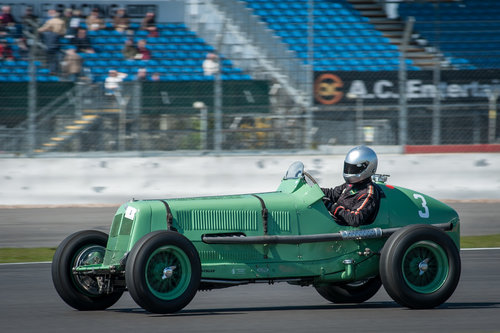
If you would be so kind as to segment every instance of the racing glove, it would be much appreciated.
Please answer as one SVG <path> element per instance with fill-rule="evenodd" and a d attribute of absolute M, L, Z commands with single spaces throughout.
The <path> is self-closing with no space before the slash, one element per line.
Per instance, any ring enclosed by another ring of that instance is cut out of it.
<path fill-rule="evenodd" d="M 341 206 L 337 203 L 333 203 L 329 209 L 330 214 L 334 217 L 336 217 L 336 215 L 342 208 L 343 210 L 343 206 Z"/>

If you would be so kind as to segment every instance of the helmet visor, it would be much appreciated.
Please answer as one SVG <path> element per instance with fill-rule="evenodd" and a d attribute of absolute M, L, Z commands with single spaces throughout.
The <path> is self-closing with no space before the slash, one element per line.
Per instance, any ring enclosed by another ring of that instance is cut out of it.
<path fill-rule="evenodd" d="M 344 174 L 359 174 L 364 171 L 367 167 L 369 163 L 366 160 L 365 162 L 356 164 L 352 164 L 345 162 L 344 163 Z"/>

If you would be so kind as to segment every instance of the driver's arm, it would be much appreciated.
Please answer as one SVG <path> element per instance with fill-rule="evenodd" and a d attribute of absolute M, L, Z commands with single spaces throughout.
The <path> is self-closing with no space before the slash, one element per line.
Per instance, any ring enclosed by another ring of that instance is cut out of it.
<path fill-rule="evenodd" d="M 333 203 L 337 202 L 345 188 L 346 184 L 342 184 L 342 185 L 337 186 L 334 188 L 321 188 L 326 197 L 329 198 L 332 202 Z"/>
<path fill-rule="evenodd" d="M 379 203 L 378 193 L 377 192 L 373 185 L 369 185 L 366 191 L 359 197 L 355 206 L 350 208 L 345 207 L 341 206 L 331 207 L 335 209 L 332 213 L 335 219 L 340 221 L 340 222 L 353 227 L 358 227 L 364 224 L 370 223 L 373 217 L 373 214 L 377 211 L 377 207 Z"/>

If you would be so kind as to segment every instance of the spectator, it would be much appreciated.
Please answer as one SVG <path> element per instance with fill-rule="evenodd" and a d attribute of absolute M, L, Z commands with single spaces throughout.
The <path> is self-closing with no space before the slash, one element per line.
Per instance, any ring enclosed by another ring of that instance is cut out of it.
<path fill-rule="evenodd" d="M 202 65 L 203 71 L 205 76 L 210 76 L 219 73 L 220 69 L 220 67 L 217 55 L 213 53 L 208 53 L 205 60 L 203 61 Z"/>
<path fill-rule="evenodd" d="M 113 18 L 113 26 L 115 30 L 122 32 L 126 31 L 129 27 L 130 23 L 130 19 L 129 18 L 126 14 L 126 12 L 124 8 L 118 8 L 116 14 Z"/>
<path fill-rule="evenodd" d="M 5 40 L 0 40 L 0 60 L 14 60 L 14 58 L 13 53 L 11 48 Z"/>
<path fill-rule="evenodd" d="M 127 77 L 127 73 L 122 73 L 112 69 L 108 71 L 108 78 L 107 76 L 104 83 L 105 91 L 106 95 L 110 96 L 114 95 L 121 90 L 121 84 L 126 77 Z"/>
<path fill-rule="evenodd" d="M 66 29 L 64 21 L 59 17 L 59 14 L 56 10 L 52 9 L 48 11 L 49 19 L 38 30 L 43 36 L 43 40 L 47 48 L 46 54 L 49 64 L 50 69 L 53 74 L 57 74 L 59 69 L 59 59 L 60 37 L 65 35 Z"/>
<path fill-rule="evenodd" d="M 87 29 L 90 31 L 95 31 L 100 30 L 105 28 L 105 25 L 104 20 L 99 17 L 99 10 L 96 8 L 94 8 L 89 15 L 86 20 Z"/>
<path fill-rule="evenodd" d="M 138 50 L 137 49 L 134 45 L 134 43 L 133 39 L 128 39 L 125 41 L 125 45 L 122 50 L 123 57 L 126 59 L 135 59 L 136 55 L 138 54 Z"/>
<path fill-rule="evenodd" d="M 145 30 L 149 32 L 148 37 L 157 37 L 158 33 L 156 23 L 155 13 L 153 12 L 147 12 L 141 23 L 141 27 L 140 28 L 141 30 Z"/>
<path fill-rule="evenodd" d="M 76 52 L 76 48 L 71 47 L 66 50 L 66 55 L 63 60 L 62 65 L 63 72 L 68 80 L 72 81 L 76 81 L 80 75 L 82 70 L 82 57 Z"/>
<path fill-rule="evenodd" d="M 0 14 L 0 19 L 2 23 L 2 24 L 6 25 L 11 24 L 15 24 L 16 22 L 14 18 L 11 13 L 11 7 L 7 5 L 1 7 L 2 12 Z"/>
<path fill-rule="evenodd" d="M 135 81 L 139 81 L 144 82 L 142 81 L 147 81 L 147 69 L 145 68 L 139 68 L 136 75 L 134 79 Z"/>
<path fill-rule="evenodd" d="M 68 21 L 66 26 L 67 28 L 67 33 L 69 38 L 73 38 L 70 36 L 76 36 L 83 20 L 82 16 L 81 15 L 81 11 L 77 9 L 76 9 L 72 11 L 72 14 Z"/>
<path fill-rule="evenodd" d="M 70 8 L 66 8 L 65 10 L 64 8 L 63 14 L 61 18 L 65 23 L 65 24 L 67 35 L 64 37 L 68 38 L 72 38 L 74 37 L 74 33 L 73 35 L 70 34 L 69 29 L 69 25 L 72 15 L 72 9 Z"/>
<path fill-rule="evenodd" d="M 135 57 L 136 59 L 149 60 L 151 59 L 151 52 L 147 49 L 146 44 L 146 40 L 142 39 L 137 42 L 137 53 Z"/>
<path fill-rule="evenodd" d="M 159 82 L 161 78 L 158 72 L 154 72 L 151 77 L 151 80 L 157 82 L 158 80 Z"/>
<path fill-rule="evenodd" d="M 7 5 L 1 7 L 2 12 L 0 14 L 0 29 L 3 33 L 4 35 L 9 34 L 16 34 L 17 30 L 16 26 L 16 22 L 14 18 L 11 13 L 11 7 Z"/>
<path fill-rule="evenodd" d="M 72 43 L 76 48 L 78 53 L 95 53 L 94 49 L 92 48 L 90 40 L 87 35 L 87 31 L 83 28 L 79 28 L 77 32 L 76 37 L 72 39 Z"/>
<path fill-rule="evenodd" d="M 33 33 L 35 28 L 38 27 L 38 18 L 33 12 L 33 8 L 31 7 L 26 7 L 25 12 L 21 19 L 22 21 L 23 28 L 27 30 L 32 33 Z"/>

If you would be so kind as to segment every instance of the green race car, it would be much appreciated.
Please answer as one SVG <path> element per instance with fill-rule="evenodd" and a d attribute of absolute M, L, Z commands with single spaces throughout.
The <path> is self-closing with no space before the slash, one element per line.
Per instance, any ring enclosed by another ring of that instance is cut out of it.
<path fill-rule="evenodd" d="M 80 231 L 67 237 L 56 250 L 52 264 L 52 276 L 55 288 L 65 303 L 79 310 L 101 310 L 112 306 L 127 289 L 136 303 L 146 310 L 156 313 L 169 313 L 179 311 L 191 301 L 198 290 L 206 290 L 259 282 L 275 283 L 281 281 L 300 286 L 312 285 L 327 300 L 336 303 L 361 303 L 371 298 L 383 285 L 389 295 L 401 305 L 412 308 L 433 308 L 443 303 L 452 295 L 459 281 L 461 266 L 459 252 L 459 217 L 452 208 L 426 195 L 410 190 L 386 184 L 384 177 L 379 175 L 374 176 L 380 196 L 380 205 L 374 222 L 357 228 L 342 226 L 336 223 L 327 210 L 323 201 L 324 194 L 314 179 L 306 172 L 301 161 L 291 165 L 277 190 L 269 193 L 157 200 L 136 200 L 125 203 L 116 212 L 109 235 L 95 230 Z"/>

